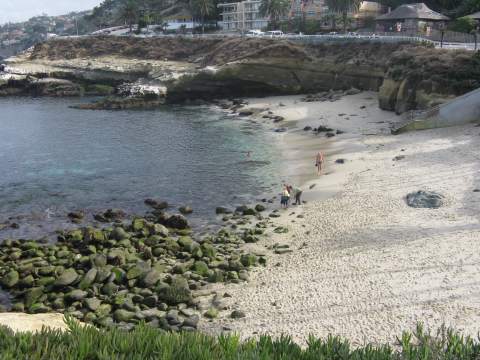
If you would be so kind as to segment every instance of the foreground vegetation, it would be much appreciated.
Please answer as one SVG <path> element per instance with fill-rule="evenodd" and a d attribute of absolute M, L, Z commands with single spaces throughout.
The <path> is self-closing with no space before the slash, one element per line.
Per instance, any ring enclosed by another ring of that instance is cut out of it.
<path fill-rule="evenodd" d="M 419 325 L 414 333 L 405 333 L 398 340 L 398 346 L 382 345 L 368 345 L 354 349 L 347 341 L 337 337 L 330 336 L 326 339 L 318 339 L 311 337 L 306 348 L 302 348 L 287 337 L 276 339 L 263 335 L 257 340 L 252 339 L 242 343 L 238 336 L 232 335 L 213 337 L 196 332 L 169 333 L 141 324 L 129 333 L 115 328 L 104 330 L 98 330 L 92 327 L 83 327 L 70 319 L 66 319 L 71 331 L 65 332 L 44 329 L 41 333 L 14 333 L 6 327 L 0 327 L 0 357 L 5 360 L 10 359 L 60 359 L 64 360 L 73 359 L 173 359 L 177 360 L 210 359 L 365 359 L 385 360 L 390 359 L 420 359 L 424 360 L 451 359 L 480 359 L 480 343 L 468 337 L 464 337 L 456 332 L 442 328 L 434 336 L 427 332 Z"/>

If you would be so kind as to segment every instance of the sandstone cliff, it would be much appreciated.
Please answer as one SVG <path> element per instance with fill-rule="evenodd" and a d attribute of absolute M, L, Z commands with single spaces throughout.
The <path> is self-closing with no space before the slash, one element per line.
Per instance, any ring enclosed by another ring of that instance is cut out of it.
<path fill-rule="evenodd" d="M 116 86 L 119 82 L 130 81 L 156 82 L 164 89 L 166 101 L 180 101 L 190 99 L 206 99 L 235 96 L 303 93 L 354 87 L 364 90 L 379 91 L 379 104 L 381 108 L 401 113 L 407 110 L 432 106 L 448 97 L 460 95 L 480 86 L 480 56 L 471 52 L 461 51 L 444 51 L 406 44 L 355 43 L 347 44 L 309 45 L 290 42 L 285 40 L 249 38 L 201 39 L 173 37 L 141 39 L 117 37 L 97 37 L 50 41 L 36 46 L 30 57 L 22 62 L 23 66 L 34 63 L 46 67 L 55 65 L 55 71 L 30 75 L 39 76 L 65 78 L 74 82 L 101 82 Z M 106 57 L 113 59 L 108 66 L 101 62 Z M 102 73 L 101 77 L 92 78 L 92 74 Z M 126 70 L 124 64 L 130 64 Z"/>

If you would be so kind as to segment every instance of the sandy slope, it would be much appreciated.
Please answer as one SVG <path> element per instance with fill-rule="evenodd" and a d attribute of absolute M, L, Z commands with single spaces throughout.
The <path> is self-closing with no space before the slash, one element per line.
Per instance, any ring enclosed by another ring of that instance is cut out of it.
<path fill-rule="evenodd" d="M 472 191 L 480 186 L 478 175 L 480 164 L 480 129 L 472 125 L 392 136 L 388 134 L 388 124 L 378 122 L 384 120 L 396 121 L 392 114 L 378 111 L 364 93 L 333 103 L 295 103 L 298 97 L 260 99 L 256 103 L 269 104 L 272 110 L 299 121 L 295 126 L 300 128 L 323 117 L 321 123 L 347 131 L 329 145 L 309 134 L 301 134 L 303 141 L 285 135 L 286 151 L 297 159 L 298 169 L 304 179 L 313 168 L 313 149 L 320 147 L 326 150 L 329 161 L 327 175 L 315 180 L 317 186 L 305 196 L 316 200 L 302 207 L 304 218 L 296 218 L 299 209 L 287 211 L 280 221 L 289 227 L 290 233 L 283 235 L 272 235 L 262 246 L 278 243 L 289 244 L 293 252 L 285 255 L 271 255 L 267 268 L 256 270 L 249 284 L 231 285 L 222 290 L 234 296 L 225 300 L 230 308 L 245 310 L 247 317 L 239 320 L 227 319 L 229 312 L 224 312 L 222 319 L 213 324 L 204 324 L 203 329 L 214 332 L 220 323 L 245 337 L 261 333 L 277 335 L 284 333 L 292 335 L 298 341 L 304 342 L 309 334 L 323 337 L 331 333 L 345 336 L 354 343 L 393 341 L 405 329 L 413 328 L 419 320 L 435 328 L 445 323 L 474 336 L 480 329 L 480 233 L 479 217 L 480 193 Z M 436 210 L 408 208 L 404 200 L 406 193 L 426 188 L 443 193 L 447 198 L 446 206 Z M 346 120 L 337 113 L 361 113 L 358 108 L 369 101 L 364 114 Z M 349 160 L 345 165 L 332 164 L 337 157 Z M 397 155 L 405 155 L 403 160 L 393 161 Z M 287 106 L 277 107 L 280 100 Z M 307 161 L 299 160 L 311 156 Z"/>
<path fill-rule="evenodd" d="M 0 326 L 6 326 L 17 332 L 38 332 L 44 327 L 48 327 L 52 329 L 66 330 L 67 326 L 64 321 L 64 315 L 56 313 L 48 314 L 36 314 L 36 315 L 21 313 L 2 313 L 0 316 Z"/>

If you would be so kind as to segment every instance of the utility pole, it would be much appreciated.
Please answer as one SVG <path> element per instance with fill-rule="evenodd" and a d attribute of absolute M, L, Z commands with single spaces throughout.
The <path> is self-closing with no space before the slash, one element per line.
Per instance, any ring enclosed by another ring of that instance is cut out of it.
<path fill-rule="evenodd" d="M 75 21 L 76 31 L 77 37 L 79 36 L 78 21 L 76 15 L 75 17 Z"/>

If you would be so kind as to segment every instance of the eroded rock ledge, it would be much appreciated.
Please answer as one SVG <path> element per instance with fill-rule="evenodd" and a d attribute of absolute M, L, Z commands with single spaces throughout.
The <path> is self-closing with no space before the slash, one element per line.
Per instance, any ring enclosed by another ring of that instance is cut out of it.
<path fill-rule="evenodd" d="M 264 39 L 196 39 L 179 37 L 146 39 L 106 37 L 56 40 L 37 45 L 32 53 L 14 60 L 9 65 L 18 78 L 0 80 L 0 95 L 25 94 L 62 96 L 67 95 L 96 94 L 94 90 L 106 86 L 114 88 L 116 94 L 130 99 L 114 98 L 86 108 L 121 108 L 152 106 L 165 102 L 177 102 L 189 100 L 277 94 L 313 93 L 333 89 L 348 89 L 353 87 L 363 90 L 379 91 L 379 104 L 382 109 L 395 111 L 401 113 L 412 109 L 427 108 L 454 96 L 463 94 L 480 86 L 480 56 L 472 52 L 439 50 L 408 44 L 355 43 L 347 44 L 304 45 L 282 40 Z M 57 90 L 59 84 L 44 80 L 50 78 L 70 80 L 69 88 Z M 132 84 L 131 88 L 144 87 L 148 89 L 143 93 L 130 94 L 124 83 Z M 49 91 L 37 91 L 39 79 L 48 84 Z"/>

